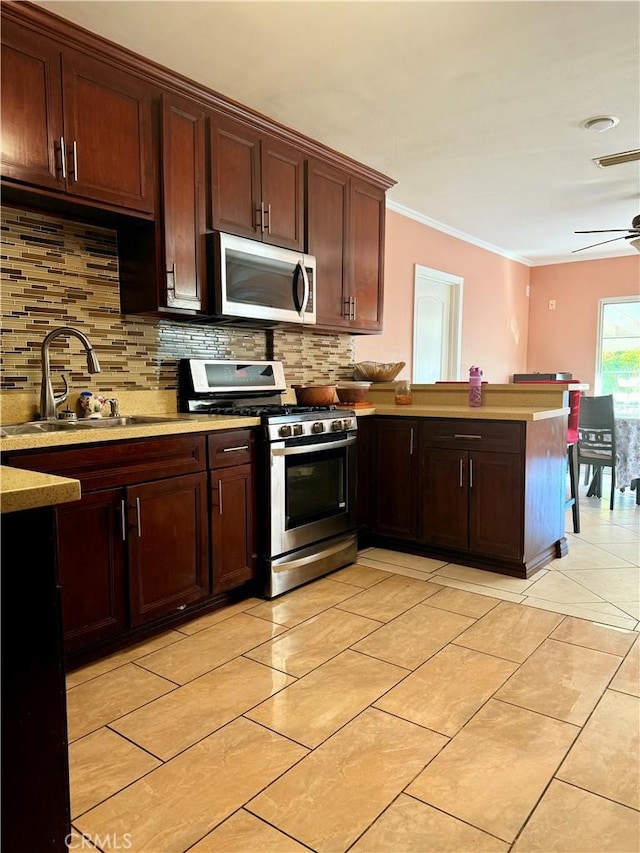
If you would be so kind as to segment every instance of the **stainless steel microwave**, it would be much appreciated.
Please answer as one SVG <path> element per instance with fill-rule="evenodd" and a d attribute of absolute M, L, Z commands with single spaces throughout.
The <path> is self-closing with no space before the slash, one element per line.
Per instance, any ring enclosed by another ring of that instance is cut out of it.
<path fill-rule="evenodd" d="M 298 251 L 280 248 L 221 232 L 211 232 L 208 236 L 209 257 L 213 264 L 215 311 L 216 316 L 230 321 L 238 319 L 268 326 L 284 323 L 313 325 L 316 321 L 316 258 Z"/>

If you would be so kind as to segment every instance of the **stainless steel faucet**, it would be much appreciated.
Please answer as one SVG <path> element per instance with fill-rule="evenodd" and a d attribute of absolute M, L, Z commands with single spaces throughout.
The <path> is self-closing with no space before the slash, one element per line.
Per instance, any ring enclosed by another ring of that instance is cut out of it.
<path fill-rule="evenodd" d="M 56 410 L 68 397 L 68 384 L 66 378 L 62 376 L 65 387 L 63 394 L 59 395 L 55 394 L 52 387 L 49 351 L 51 342 L 59 337 L 71 335 L 78 338 L 83 345 L 87 355 L 87 365 L 89 373 L 100 373 L 100 367 L 98 359 L 88 338 L 81 332 L 71 327 L 59 327 L 54 329 L 46 335 L 42 343 L 41 352 L 42 379 L 40 401 L 40 420 L 55 420 L 57 415 Z"/>

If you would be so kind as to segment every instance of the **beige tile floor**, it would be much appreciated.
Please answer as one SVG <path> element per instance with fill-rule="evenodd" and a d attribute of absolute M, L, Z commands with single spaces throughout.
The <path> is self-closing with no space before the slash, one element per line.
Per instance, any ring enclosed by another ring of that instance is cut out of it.
<path fill-rule="evenodd" d="M 487 851 L 582 853 L 640 853 L 640 681 L 638 517 L 633 494 L 625 493 L 611 514 L 603 501 L 582 499 L 582 533 L 570 536 L 570 554 L 526 581 L 380 549 L 362 551 L 356 564 L 267 603 L 255 597 L 194 620 L 149 641 L 68 674 L 68 693 L 72 810 L 76 849 L 145 851 L 149 853 L 240 853 L 312 851 L 371 853 L 416 853 Z"/>

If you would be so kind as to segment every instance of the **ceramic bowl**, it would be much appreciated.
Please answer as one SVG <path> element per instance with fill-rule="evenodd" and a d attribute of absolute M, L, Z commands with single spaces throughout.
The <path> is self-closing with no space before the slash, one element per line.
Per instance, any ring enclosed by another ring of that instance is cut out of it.
<path fill-rule="evenodd" d="M 336 391 L 338 399 L 342 404 L 349 404 L 365 402 L 371 385 L 371 381 L 356 381 L 352 382 L 340 382 L 337 387 Z"/>
<path fill-rule="evenodd" d="M 298 405 L 317 406 L 331 405 L 335 403 L 336 385 L 292 385 L 295 392 Z"/>

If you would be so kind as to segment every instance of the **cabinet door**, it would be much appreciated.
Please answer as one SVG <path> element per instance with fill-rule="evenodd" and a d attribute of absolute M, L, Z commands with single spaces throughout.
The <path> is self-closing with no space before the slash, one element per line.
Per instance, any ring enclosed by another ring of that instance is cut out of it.
<path fill-rule="evenodd" d="M 64 51 L 62 60 L 65 140 L 67 151 L 67 191 L 76 195 L 136 210 L 150 212 L 154 209 L 153 187 L 151 122 L 151 92 L 145 81 L 75 51 Z"/>
<path fill-rule="evenodd" d="M 47 188 L 63 189 L 65 184 L 61 171 L 60 146 L 63 136 L 60 46 L 48 39 L 23 28 L 10 20 L 2 20 L 1 88 L 2 108 L 1 139 L 2 175 L 14 179 Z"/>
<path fill-rule="evenodd" d="M 213 592 L 217 593 L 232 589 L 252 579 L 256 571 L 256 546 L 255 535 L 254 490 L 251 464 L 212 470 L 211 475 Z"/>
<path fill-rule="evenodd" d="M 205 472 L 151 482 L 127 488 L 127 498 L 129 541 L 129 584 L 131 625 L 136 626 L 184 608 L 188 605 L 209 595 L 207 495 L 207 477 Z"/>
<path fill-rule="evenodd" d="M 262 195 L 261 202 L 264 212 L 262 231 L 262 240 L 267 243 L 293 249 L 304 250 L 304 158 L 301 152 L 290 146 L 266 136 L 261 143 L 261 183 Z"/>
<path fill-rule="evenodd" d="M 376 487 L 373 499 L 374 504 L 373 533 L 403 539 L 415 539 L 417 530 L 417 421 L 402 418 L 376 419 L 374 438 L 374 457 L 376 461 Z"/>
<path fill-rule="evenodd" d="M 212 227 L 218 230 L 260 240 L 260 205 L 261 201 L 260 148 L 260 135 L 244 124 L 213 114 L 210 119 L 210 148 Z"/>
<path fill-rule="evenodd" d="M 349 178 L 346 174 L 320 161 L 310 160 L 307 164 L 307 241 L 308 252 L 316 257 L 316 320 L 318 325 L 334 328 L 349 327 L 349 311 L 344 309 L 349 303 L 346 294 L 348 270 L 347 245 Z"/>
<path fill-rule="evenodd" d="M 428 544 L 460 549 L 467 549 L 468 542 L 468 452 L 449 449 L 435 449 L 424 445 L 421 449 L 421 467 L 420 490 L 421 499 L 420 516 L 420 539 Z"/>
<path fill-rule="evenodd" d="M 206 310 L 203 302 L 205 293 L 206 263 L 204 239 L 206 223 L 205 168 L 205 112 L 193 102 L 164 94 L 162 101 L 162 171 L 163 213 L 167 307 L 200 310 Z"/>
<path fill-rule="evenodd" d="M 350 268 L 349 283 L 349 295 L 354 298 L 351 328 L 379 332 L 382 327 L 384 254 L 385 196 L 383 190 L 353 178 L 351 185 L 349 221 Z"/>
<path fill-rule="evenodd" d="M 60 506 L 56 509 L 57 525 L 58 578 L 62 589 L 64 639 L 67 652 L 90 646 L 124 632 L 126 625 L 124 575 L 124 539 L 126 532 L 122 488 L 87 493 L 80 501 Z"/>
<path fill-rule="evenodd" d="M 358 418 L 357 443 L 357 501 L 356 506 L 358 531 L 364 534 L 368 532 L 371 525 L 371 497 L 373 486 L 373 482 L 371 474 L 372 456 L 372 442 L 374 425 L 370 417 Z"/>
<path fill-rule="evenodd" d="M 521 457 L 517 454 L 506 454 L 486 452 L 472 452 L 469 461 L 469 547 L 472 551 L 489 555 L 521 559 L 523 552 L 523 502 L 522 497 L 524 488 Z"/>

